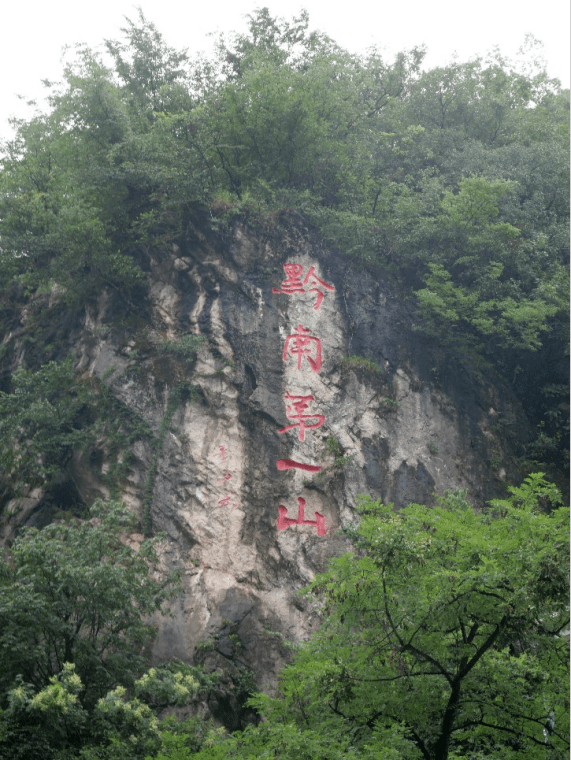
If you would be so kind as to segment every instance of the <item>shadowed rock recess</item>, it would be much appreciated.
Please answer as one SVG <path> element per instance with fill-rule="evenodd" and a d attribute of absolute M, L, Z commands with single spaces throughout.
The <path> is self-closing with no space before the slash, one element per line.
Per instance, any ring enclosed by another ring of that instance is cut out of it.
<path fill-rule="evenodd" d="M 121 326 L 115 315 L 127 306 L 111 291 L 78 315 L 69 339 L 80 374 L 102 378 L 117 400 L 141 416 L 158 436 L 163 422 L 162 449 L 143 438 L 133 444 L 130 465 L 120 490 L 128 505 L 144 519 L 147 508 L 153 531 L 165 531 L 164 565 L 183 568 L 184 595 L 173 605 L 174 617 L 157 619 L 159 633 L 152 656 L 157 660 L 177 658 L 228 669 L 229 677 L 246 693 L 251 686 L 272 690 L 287 654 L 277 633 L 295 642 L 307 638 L 319 623 L 317 613 L 298 592 L 332 557 L 350 548 L 340 529 L 355 519 L 357 495 L 367 493 L 399 508 L 410 502 L 433 503 L 433 493 L 465 487 L 476 504 L 502 494 L 504 480 L 516 479 L 516 446 L 528 437 L 527 421 L 516 400 L 498 379 L 474 371 L 414 328 L 414 304 L 372 267 L 330 250 L 299 218 L 264 230 L 236 220 L 227 232 L 213 231 L 206 221 L 190 224 L 183 239 L 167 253 L 145 252 L 149 291 Z M 62 494 L 88 502 L 110 493 L 104 484 L 109 462 L 105 450 L 94 447 L 71 458 Z M 19 513 L 20 524 L 46 524 L 54 499 L 38 493 L 29 495 Z M 210 710 L 230 727 L 240 725 L 239 687 L 210 704 Z M 204 336 L 195 357 L 160 349 L 189 335 Z M 509 441 L 498 432 L 500 415 L 510 433 Z M 187 383 L 176 399 L 174 391 Z"/>

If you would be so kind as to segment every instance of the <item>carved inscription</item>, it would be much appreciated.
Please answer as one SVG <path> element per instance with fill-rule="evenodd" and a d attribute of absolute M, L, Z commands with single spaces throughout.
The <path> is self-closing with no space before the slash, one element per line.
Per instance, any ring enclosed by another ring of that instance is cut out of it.
<path fill-rule="evenodd" d="M 284 505 L 279 505 L 278 510 L 279 515 L 277 525 L 277 530 L 284 530 L 293 525 L 311 525 L 316 527 L 317 534 L 322 536 L 326 534 L 325 527 L 325 517 L 321 514 L 315 511 L 315 520 L 306 520 L 304 513 L 306 502 L 302 497 L 298 497 L 298 513 L 297 518 L 291 518 L 287 517 L 288 511 Z"/>
<path fill-rule="evenodd" d="M 322 360 L 322 347 L 320 339 L 309 334 L 310 330 L 300 325 L 296 329 L 295 333 L 288 335 L 284 345 L 283 360 L 287 361 L 290 356 L 297 357 L 297 369 L 301 370 L 302 359 L 306 358 L 311 368 L 314 372 L 319 373 L 321 368 Z"/>
<path fill-rule="evenodd" d="M 316 400 L 313 394 L 295 392 L 289 388 L 284 397 L 286 404 L 286 417 L 293 422 L 276 431 L 280 434 L 296 431 L 299 442 L 304 442 L 306 432 L 320 428 L 326 422 L 326 416 L 316 410 Z M 300 323 L 291 334 L 287 335 L 283 349 L 283 362 L 294 362 L 297 372 L 308 366 L 314 373 L 319 374 L 322 366 L 322 340 L 308 328 Z M 316 297 L 313 306 L 314 311 L 319 310 L 327 293 L 335 290 L 334 286 L 324 281 L 316 275 L 315 266 L 310 266 L 304 276 L 304 266 L 298 263 L 289 263 L 284 265 L 285 278 L 279 289 L 273 287 L 272 292 L 286 295 L 291 297 L 297 294 L 313 293 Z M 325 517 L 316 511 L 314 520 L 305 520 L 306 500 L 299 496 L 297 518 L 289 517 L 287 506 L 279 505 L 278 510 L 277 530 L 281 531 L 297 525 L 313 525 L 318 536 L 326 536 Z M 276 462 L 277 469 L 281 471 L 296 469 L 311 473 L 321 472 L 320 466 L 288 459 L 281 459 Z"/>
<path fill-rule="evenodd" d="M 301 279 L 303 272 L 303 266 L 296 263 L 284 264 L 284 269 L 286 277 L 281 286 L 281 289 L 272 288 L 272 293 L 283 293 L 288 295 L 292 295 L 296 293 L 316 293 L 316 300 L 313 306 L 313 310 L 318 310 L 323 302 L 325 291 L 335 291 L 334 285 L 329 284 L 317 277 L 314 266 L 310 267 L 303 281 Z"/>

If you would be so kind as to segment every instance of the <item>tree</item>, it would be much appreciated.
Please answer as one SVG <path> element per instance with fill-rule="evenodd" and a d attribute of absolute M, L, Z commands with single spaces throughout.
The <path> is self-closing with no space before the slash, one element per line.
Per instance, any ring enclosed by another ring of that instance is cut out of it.
<path fill-rule="evenodd" d="M 292 722 L 325 733 L 351 734 L 356 748 L 368 742 L 372 732 L 401 726 L 416 745 L 418 756 L 430 760 L 490 757 L 562 760 L 568 753 L 568 630 L 569 622 L 568 537 L 569 509 L 554 508 L 560 498 L 556 488 L 537 474 L 531 476 L 505 500 L 496 500 L 479 513 L 472 508 L 462 492 L 449 493 L 433 508 L 412 504 L 396 514 L 391 507 L 362 497 L 360 525 L 350 530 L 356 550 L 332 561 L 331 569 L 314 580 L 308 591 L 320 601 L 325 619 L 322 628 L 282 676 L 283 700 L 260 699 L 257 703 L 271 722 Z"/>
<path fill-rule="evenodd" d="M 65 663 L 61 674 L 50 678 L 49 684 L 38 691 L 20 679 L 8 693 L 8 708 L 0 713 L 0 759 L 5 760 L 45 760 L 53 758 L 104 758 L 108 760 L 141 760 L 150 752 L 156 752 L 163 743 L 163 727 L 157 716 L 157 710 L 165 707 L 186 705 L 194 696 L 214 679 L 183 663 L 172 663 L 156 668 L 152 668 L 136 681 L 130 694 L 122 685 L 107 693 L 89 708 L 81 704 L 80 696 L 84 686 L 72 663 Z M 208 730 L 208 725 L 197 718 L 195 721 L 183 721 L 176 727 L 179 733 L 194 729 L 194 737 L 182 735 L 179 743 L 184 749 L 190 743 L 199 748 Z M 172 734 L 173 721 L 168 719 L 164 723 L 167 745 Z"/>
<path fill-rule="evenodd" d="M 128 447 L 135 439 L 143 437 L 152 438 L 152 431 L 138 416 L 115 399 L 105 384 L 79 378 L 75 372 L 71 356 L 63 362 L 50 361 L 34 371 L 20 366 L 12 376 L 13 393 L 0 392 L 0 500 L 15 495 L 19 497 L 25 488 L 42 488 L 47 490 L 55 484 L 64 471 L 73 453 L 98 439 L 109 453 L 110 467 L 105 480 L 113 495 L 120 475 L 128 467 L 130 459 Z M 185 344 L 187 354 L 193 347 Z"/>
<path fill-rule="evenodd" d="M 71 456 L 72 450 L 86 444 L 92 436 L 93 432 L 81 427 L 81 414 L 93 399 L 86 385 L 79 382 L 75 376 L 71 359 L 61 363 L 50 362 L 35 372 L 19 366 L 12 378 L 14 392 L 10 394 L 0 391 L 0 483 L 5 491 L 19 494 L 23 487 L 49 486 L 60 473 L 67 457 Z"/>
<path fill-rule="evenodd" d="M 127 20 L 123 40 L 105 42 L 115 66 L 109 68 L 95 52 L 81 46 L 65 68 L 63 82 L 52 88 L 49 113 L 15 123 L 16 137 L 5 146 L 0 177 L 0 271 L 6 280 L 46 289 L 57 283 L 69 300 L 81 301 L 108 286 L 124 292 L 142 284 L 146 246 L 170 251 L 198 206 L 218 201 L 249 212 L 298 207 L 339 249 L 370 259 L 399 278 L 402 285 L 417 295 L 420 308 L 418 328 L 445 339 L 452 348 L 498 365 L 521 366 L 520 353 L 540 350 L 554 332 L 563 346 L 568 299 L 565 289 L 568 252 L 568 96 L 537 62 L 522 68 L 498 54 L 420 73 L 423 49 L 401 52 L 389 63 L 374 48 L 360 56 L 346 51 L 321 32 L 310 31 L 306 12 L 287 22 L 261 7 L 250 15 L 247 33 L 220 39 L 214 58 L 189 61 L 186 51 L 172 50 L 139 8 L 137 21 Z"/>
<path fill-rule="evenodd" d="M 114 59 L 116 71 L 128 90 L 142 106 L 146 107 L 148 115 L 152 115 L 152 109 L 156 111 L 163 110 L 166 102 L 161 98 L 161 89 L 168 91 L 168 86 L 186 77 L 185 65 L 188 59 L 186 49 L 179 52 L 167 46 L 154 24 L 146 19 L 141 8 L 137 7 L 139 24 L 125 17 L 128 26 L 121 29 L 127 42 L 105 40 L 107 49 Z"/>
<path fill-rule="evenodd" d="M 72 663 L 82 684 L 78 699 L 83 707 L 90 708 L 111 689 L 120 686 L 130 686 L 142 670 L 145 659 L 145 649 L 153 639 L 155 628 L 147 622 L 150 614 L 157 611 L 165 615 L 164 604 L 178 592 L 176 572 L 158 578 L 157 538 L 141 539 L 138 550 L 131 547 L 128 537 L 136 528 L 136 519 L 123 504 L 96 502 L 90 511 L 91 519 L 87 521 L 58 522 L 41 529 L 24 529 L 10 549 L 0 587 L 0 656 L 3 664 L 0 676 L 0 699 L 5 705 L 9 691 L 18 675 L 37 692 L 49 686 L 63 671 L 65 663 Z"/>

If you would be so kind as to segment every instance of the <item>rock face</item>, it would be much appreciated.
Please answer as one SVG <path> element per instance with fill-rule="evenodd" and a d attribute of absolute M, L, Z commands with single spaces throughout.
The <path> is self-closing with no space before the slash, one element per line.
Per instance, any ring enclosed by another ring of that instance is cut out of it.
<path fill-rule="evenodd" d="M 240 724 L 239 693 L 254 679 L 258 688 L 271 689 L 286 656 L 276 632 L 295 641 L 308 637 L 318 624 L 317 614 L 297 592 L 336 555 L 350 548 L 341 527 L 354 520 L 358 494 L 369 494 L 399 508 L 410 502 L 432 503 L 434 492 L 466 487 L 476 504 L 502 493 L 502 479 L 515 475 L 515 444 L 527 436 L 525 417 L 505 388 L 460 363 L 414 329 L 413 305 L 371 268 L 330 250 L 299 220 L 268 232 L 237 223 L 225 234 L 212 231 L 206 223 L 190 224 L 182 243 L 169 254 L 148 254 L 149 299 L 145 324 L 109 330 L 114 297 L 103 293 L 97 306 L 87 308 L 72 338 L 80 372 L 102 377 L 117 399 L 142 417 L 157 433 L 163 424 L 163 444 L 158 456 L 145 440 L 136 441 L 122 494 L 132 509 L 143 515 L 146 490 L 151 487 L 150 518 L 154 530 L 167 533 L 163 555 L 165 566 L 184 569 L 184 595 L 173 608 L 174 617 L 157 620 L 160 630 L 153 657 L 224 664 L 237 687 L 209 707 L 232 728 Z M 108 465 L 105 452 L 76 455 L 69 465 L 69 478 L 84 501 L 108 494 L 101 477 Z M 156 347 L 177 345 L 187 335 L 204 336 L 194 362 L 181 353 L 159 351 Z M 36 513 L 43 495 L 30 493 L 21 520 Z M 500 439 L 499 430 L 509 425 L 511 442 Z M 155 480 L 147 478 L 155 463 Z"/>

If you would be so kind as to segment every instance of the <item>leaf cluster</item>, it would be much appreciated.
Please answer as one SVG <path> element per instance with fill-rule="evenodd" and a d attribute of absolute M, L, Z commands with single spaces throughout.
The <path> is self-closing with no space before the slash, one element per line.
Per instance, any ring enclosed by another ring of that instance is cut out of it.
<path fill-rule="evenodd" d="M 263 8 L 251 13 L 247 33 L 220 38 L 210 60 L 171 49 L 142 11 L 122 29 L 123 40 L 106 40 L 111 66 L 97 52 L 80 46 L 66 65 L 62 82 L 51 87 L 49 112 L 13 124 L 16 136 L 4 146 L 0 183 L 1 272 L 33 290 L 59 287 L 64 298 L 79 301 L 107 286 L 126 293 L 143 281 L 144 250 L 150 245 L 166 251 L 181 235 L 187 221 L 203 204 L 262 215 L 293 207 L 304 212 L 339 249 L 374 262 L 416 294 L 419 308 L 418 326 L 461 352 L 501 363 L 505 352 L 538 351 L 553 332 L 562 340 L 567 310 L 568 210 L 568 94 L 546 75 L 536 41 L 529 37 L 523 65 L 509 60 L 499 53 L 422 72 L 423 49 L 413 48 L 387 60 L 374 47 L 362 56 L 349 53 L 321 32 L 311 31 L 305 11 L 288 22 Z"/>
<path fill-rule="evenodd" d="M 24 486 L 32 487 L 49 484 L 56 478 L 74 449 L 84 447 L 93 437 L 93 432 L 86 429 L 83 424 L 83 418 L 93 399 L 88 387 L 76 378 L 73 367 L 73 362 L 71 358 L 61 363 L 49 362 L 35 372 L 20 366 L 12 375 L 13 393 L 0 392 L 0 470 L 2 474 L 3 488 L 18 494 Z"/>
<path fill-rule="evenodd" d="M 157 538 L 141 540 L 138 550 L 132 549 L 126 537 L 137 528 L 133 516 L 121 503 L 96 502 L 91 509 L 91 520 L 53 523 L 42 530 L 24 528 L 11 547 L 0 591 L 0 643 L 3 665 L 0 687 L 4 696 L 18 673 L 37 690 L 49 685 L 51 678 L 61 673 L 66 662 L 73 662 L 83 685 L 79 701 L 85 705 L 92 705 L 109 689 L 129 681 L 143 662 L 145 648 L 154 636 L 154 628 L 144 620 L 152 613 L 163 610 L 162 605 L 177 593 L 177 573 L 158 581 L 154 575 L 158 562 L 156 551 Z"/>
<path fill-rule="evenodd" d="M 359 524 L 348 531 L 356 550 L 332 561 L 330 571 L 316 578 L 307 591 L 320 602 L 324 616 L 323 626 L 281 676 L 282 699 L 257 698 L 256 705 L 270 721 L 348 738 L 356 752 L 371 744 L 375 732 L 402 729 L 412 748 L 407 756 L 438 760 L 454 757 L 530 757 L 563 758 L 568 750 L 568 703 L 565 685 L 568 677 L 568 509 L 556 508 L 560 494 L 537 473 L 513 491 L 508 499 L 493 502 L 479 514 L 468 503 L 463 492 L 446 493 L 435 509 L 413 504 L 399 512 L 363 496 Z"/>

